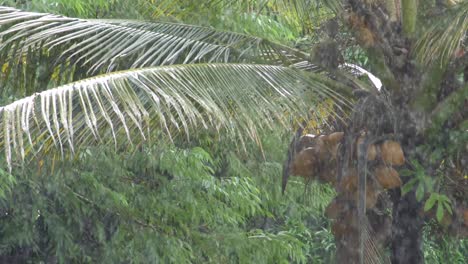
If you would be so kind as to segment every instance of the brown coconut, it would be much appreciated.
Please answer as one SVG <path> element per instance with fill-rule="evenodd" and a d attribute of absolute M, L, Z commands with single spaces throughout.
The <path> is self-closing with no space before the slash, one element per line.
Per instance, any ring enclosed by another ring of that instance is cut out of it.
<path fill-rule="evenodd" d="M 341 202 L 335 198 L 336 199 L 333 199 L 327 207 L 325 211 L 325 216 L 330 219 L 337 219 L 341 212 L 344 212 L 344 207 L 343 202 Z"/>
<path fill-rule="evenodd" d="M 324 162 L 328 162 L 332 157 L 330 150 L 329 152 L 328 141 L 328 136 L 326 135 L 321 135 L 317 137 L 316 137 L 314 146 L 316 150 L 317 156 L 319 161 Z"/>
<path fill-rule="evenodd" d="M 334 132 L 327 136 L 326 140 L 325 144 L 326 143 L 328 151 L 333 159 L 336 159 L 337 155 L 338 148 L 340 143 L 344 136 L 344 132 Z"/>
<path fill-rule="evenodd" d="M 339 238 L 346 235 L 350 235 L 354 232 L 358 230 L 357 220 L 357 216 L 351 212 L 349 211 L 342 215 L 332 224 L 331 229 L 332 232 L 336 238 Z"/>
<path fill-rule="evenodd" d="M 367 160 L 370 161 L 375 160 L 375 159 L 377 155 L 377 149 L 375 145 L 374 144 L 370 144 L 369 146 L 368 144 L 367 155 Z M 364 136 L 360 136 L 356 142 L 356 150 L 357 150 L 359 145 L 363 142 L 365 137 Z M 359 153 L 358 151 L 357 153 Z"/>
<path fill-rule="evenodd" d="M 376 205 L 378 200 L 379 192 L 378 190 L 371 185 L 369 184 L 367 184 L 366 189 L 366 207 L 367 209 L 374 208 Z"/>
<path fill-rule="evenodd" d="M 377 149 L 375 145 L 373 144 L 369 145 L 368 147 L 367 160 L 372 161 L 376 159 L 377 153 Z"/>
<path fill-rule="evenodd" d="M 378 200 L 378 196 L 380 192 L 371 184 L 369 183 L 367 183 L 366 188 L 366 202 L 365 200 L 366 207 L 367 209 L 374 208 L 376 205 Z M 356 207 L 358 204 L 358 202 L 359 198 L 357 193 L 357 189 L 353 192 L 348 194 L 349 199 L 350 199 L 354 200 Z"/>
<path fill-rule="evenodd" d="M 357 189 L 358 178 L 357 171 L 355 168 L 348 168 L 347 174 L 341 178 L 340 185 L 342 191 L 354 193 Z"/>
<path fill-rule="evenodd" d="M 297 145 L 299 151 L 309 147 L 313 147 L 315 142 L 315 135 L 311 134 L 307 134 L 302 136 L 301 136 Z"/>
<path fill-rule="evenodd" d="M 332 234 L 337 238 L 339 238 L 350 233 L 351 229 L 344 223 L 336 221 L 336 222 L 333 223 L 331 227 Z"/>
<path fill-rule="evenodd" d="M 399 187 L 403 184 L 400 177 L 398 173 L 394 168 L 382 165 L 381 165 L 374 169 L 374 175 L 378 183 L 385 189 L 391 189 Z"/>
<path fill-rule="evenodd" d="M 293 161 L 291 165 L 291 173 L 292 175 L 301 176 L 305 178 L 310 178 L 314 176 L 318 167 L 318 161 L 316 155 L 315 149 L 313 148 L 307 148 L 297 153 L 299 154 L 295 156 Z"/>
<path fill-rule="evenodd" d="M 399 166 L 404 164 L 405 160 L 403 151 L 399 143 L 395 141 L 389 140 L 387 140 L 380 145 L 380 148 L 381 158 L 383 162 L 390 165 L 394 165 Z"/>
<path fill-rule="evenodd" d="M 334 146 L 340 143 L 344 136 L 344 132 L 336 132 L 329 134 L 327 137 L 327 143 L 330 145 Z"/>
<path fill-rule="evenodd" d="M 349 199 L 354 201 L 357 206 L 358 197 L 357 193 L 358 187 L 358 176 L 357 172 L 354 168 L 349 170 L 348 177 L 343 178 L 340 184 L 341 190 L 345 196 Z M 371 182 L 367 181 L 366 184 L 366 208 L 374 208 L 377 202 L 380 192 Z"/>
<path fill-rule="evenodd" d="M 334 167 L 329 166 L 327 167 L 322 167 L 320 172 L 318 176 L 319 180 L 325 183 L 329 183 L 333 185 L 334 187 L 336 184 L 336 171 Z"/>

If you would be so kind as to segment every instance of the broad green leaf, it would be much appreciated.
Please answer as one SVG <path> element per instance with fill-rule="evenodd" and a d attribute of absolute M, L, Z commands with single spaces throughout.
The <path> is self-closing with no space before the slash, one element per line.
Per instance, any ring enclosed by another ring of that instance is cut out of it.
<path fill-rule="evenodd" d="M 420 183 L 419 183 L 417 187 L 415 195 L 416 195 L 416 199 L 419 203 L 424 197 L 424 185 Z"/>
<path fill-rule="evenodd" d="M 434 205 L 438 199 L 438 197 L 439 197 L 437 193 L 431 193 L 430 197 L 426 200 L 424 207 L 424 211 L 426 212 L 430 210 Z"/>
<path fill-rule="evenodd" d="M 427 192 L 432 192 L 434 189 L 435 180 L 433 178 L 426 175 L 423 176 L 424 182 L 424 184 Z"/>
<path fill-rule="evenodd" d="M 436 219 L 437 217 L 438 222 L 441 222 L 443 218 L 444 214 L 444 212 L 442 202 L 439 201 L 437 204 Z"/>
<path fill-rule="evenodd" d="M 412 179 L 405 184 L 401 189 L 402 195 L 404 195 L 411 191 L 416 183 L 417 183 L 418 179 L 416 178 L 414 178 Z"/>
<path fill-rule="evenodd" d="M 452 215 L 453 214 L 450 202 L 442 201 L 444 202 L 442 202 L 444 206 L 449 213 L 450 214 Z"/>
<path fill-rule="evenodd" d="M 407 169 L 403 169 L 399 170 L 400 175 L 406 177 L 410 176 L 414 174 L 414 171 Z"/>

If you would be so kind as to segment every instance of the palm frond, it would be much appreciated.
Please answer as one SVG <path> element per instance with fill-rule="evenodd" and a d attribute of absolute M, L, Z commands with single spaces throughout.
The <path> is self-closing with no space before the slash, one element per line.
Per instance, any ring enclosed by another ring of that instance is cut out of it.
<path fill-rule="evenodd" d="M 83 146 L 97 143 L 123 145 L 157 136 L 166 135 L 170 137 L 181 135 L 188 137 L 196 130 L 210 128 L 231 138 L 237 138 L 241 145 L 248 138 L 258 142 L 258 130 L 272 128 L 273 124 L 281 124 L 289 128 L 289 118 L 309 116 L 313 106 L 326 98 L 332 98 L 341 106 L 346 105 L 346 101 L 315 79 L 315 75 L 285 67 L 241 64 L 194 64 L 140 69 L 114 73 L 84 80 L 32 95 L 0 108 L 0 149 L 4 149 L 8 165 L 11 169 L 14 160 L 24 160 L 27 155 L 59 149 L 64 153 L 73 153 Z"/>
<path fill-rule="evenodd" d="M 468 2 L 466 1 L 453 6 L 443 18 L 435 22 L 421 37 L 416 44 L 416 55 L 423 65 L 428 65 L 434 63 L 440 63 L 442 66 L 447 64 L 452 59 L 453 59 L 457 49 L 462 48 L 467 45 L 466 41 L 468 38 Z"/>
<path fill-rule="evenodd" d="M 195 41 L 199 41 L 224 47 L 231 49 L 238 57 L 232 59 L 228 58 L 223 62 L 252 62 L 286 66 L 309 59 L 307 54 L 295 49 L 257 37 L 243 34 L 225 31 L 219 31 L 212 28 L 193 25 L 165 22 L 154 22 L 131 20 L 114 20 L 97 20 L 95 21 L 106 23 L 147 31 L 190 39 Z"/>
<path fill-rule="evenodd" d="M 12 70 L 21 80 L 23 85 L 29 85 L 29 94 L 34 91 L 35 76 L 47 80 L 55 76 L 71 76 L 74 80 L 95 75 L 99 73 L 136 68 L 175 64 L 185 64 L 199 62 L 241 62 L 289 65 L 305 59 L 307 55 L 262 39 L 229 32 L 220 32 L 207 28 L 169 23 L 115 22 L 107 22 L 69 18 L 61 16 L 41 13 L 26 12 L 11 8 L 0 7 L 0 65 L 6 77 Z M 41 69 L 46 69 L 45 73 L 37 72 Z M 55 82 L 61 84 L 69 80 Z"/>

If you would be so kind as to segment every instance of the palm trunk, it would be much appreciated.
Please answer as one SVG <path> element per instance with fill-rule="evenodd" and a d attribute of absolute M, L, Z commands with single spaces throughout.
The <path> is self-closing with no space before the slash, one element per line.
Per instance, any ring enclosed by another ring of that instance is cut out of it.
<path fill-rule="evenodd" d="M 409 194 L 394 200 L 392 232 L 391 253 L 391 261 L 393 264 L 418 263 L 424 263 L 424 260 L 422 250 L 422 232 L 423 220 L 421 216 L 419 215 L 420 205 L 416 200 L 414 194 Z"/>

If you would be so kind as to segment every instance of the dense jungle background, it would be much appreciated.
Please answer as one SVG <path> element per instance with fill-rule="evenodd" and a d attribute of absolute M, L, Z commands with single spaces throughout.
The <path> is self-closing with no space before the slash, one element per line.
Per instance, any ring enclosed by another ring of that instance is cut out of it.
<path fill-rule="evenodd" d="M 284 168 L 292 157 L 291 140 L 303 134 L 330 134 L 346 123 L 354 124 L 356 111 L 366 114 L 367 108 L 354 108 L 376 89 L 367 74 L 351 69 L 343 70 L 337 66 L 345 62 L 362 67 L 381 78 L 384 88 L 404 82 L 395 72 L 414 72 L 377 59 L 389 55 L 371 46 L 380 41 L 363 27 L 369 22 L 362 18 L 340 17 L 340 8 L 360 10 L 353 1 L 295 1 L 265 0 L 252 1 L 152 0 L 0 0 L 0 61 L 1 65 L 0 118 L 0 263 L 345 263 L 337 257 L 337 231 L 326 209 L 340 192 L 334 183 L 290 175 L 285 192 Z M 425 21 L 413 26 L 422 28 L 417 45 L 423 55 L 401 47 L 398 54 L 410 54 L 438 80 L 417 77 L 430 88 L 420 94 L 422 109 L 435 109 L 438 103 L 449 97 L 448 105 L 436 117 L 437 128 L 429 127 L 423 141 L 417 141 L 415 154 L 404 147 L 407 167 L 401 168 L 402 183 L 388 195 L 413 195 L 419 204 L 416 215 L 423 219 L 420 248 L 425 263 L 468 263 L 467 136 L 468 61 L 465 35 L 468 30 L 468 3 L 461 1 L 419 1 Z M 156 83 L 163 87 L 153 105 L 158 118 L 146 120 L 143 108 L 151 104 L 139 94 L 128 92 L 127 87 L 145 89 Z M 448 37 L 425 26 L 431 11 L 445 18 L 444 30 L 454 33 Z M 365 260 L 361 263 L 405 263 L 392 258 L 395 240 L 387 243 L 377 260 Z M 18 99 L 36 95 L 41 96 L 34 106 Z M 130 99 L 112 104 L 114 97 L 140 98 L 141 105 Z M 87 91 L 60 94 L 54 87 Z M 65 103 L 76 99 L 82 105 L 73 108 Z M 395 65 L 406 64 L 406 58 L 395 57 Z M 385 208 L 380 214 L 392 217 L 392 209 Z M 383 106 L 367 100 L 374 110 Z M 350 2 L 349 6 L 336 6 L 337 2 Z M 36 125 L 25 121 L 30 114 Z M 361 1 L 370 6 L 380 1 Z M 308 86 L 314 87 L 312 93 L 304 92 Z M 82 20 L 65 20 L 62 16 Z M 450 43 L 448 48 L 436 46 Z"/>

